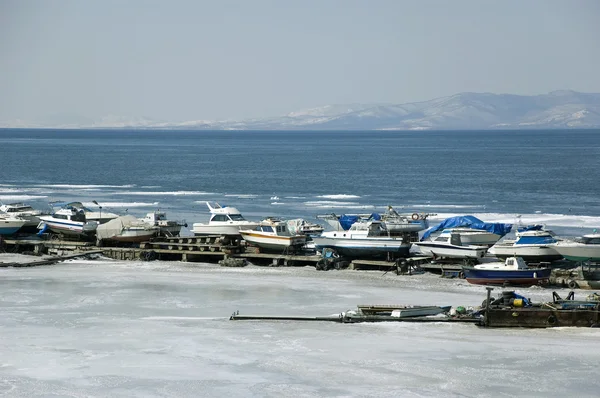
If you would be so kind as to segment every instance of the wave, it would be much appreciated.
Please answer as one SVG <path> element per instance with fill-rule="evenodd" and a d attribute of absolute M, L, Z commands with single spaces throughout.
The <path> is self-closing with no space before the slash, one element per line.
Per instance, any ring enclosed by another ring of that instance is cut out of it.
<path fill-rule="evenodd" d="M 228 197 L 233 197 L 242 199 L 246 199 L 258 198 L 258 195 L 250 194 L 226 194 L 223 196 Z"/>
<path fill-rule="evenodd" d="M 320 195 L 316 196 L 319 198 L 332 199 L 357 199 L 361 197 L 357 195 L 345 194 L 331 194 L 329 195 Z"/>
<path fill-rule="evenodd" d="M 284 205 L 287 203 L 279 202 L 271 202 L 271 205 Z"/>
<path fill-rule="evenodd" d="M 87 185 L 73 184 L 36 184 L 37 187 L 53 188 L 66 189 L 73 189 L 71 188 L 80 189 L 90 189 L 113 188 L 132 188 L 137 186 L 133 184 L 119 185 L 93 185 L 85 184 Z"/>
<path fill-rule="evenodd" d="M 359 205 L 359 203 L 357 202 L 353 202 L 331 201 L 308 201 L 303 203 L 304 205 L 314 207 L 328 206 L 337 207 L 342 207 Z"/>
<path fill-rule="evenodd" d="M 414 204 L 398 207 L 397 208 L 407 207 L 414 208 L 450 208 L 448 209 L 454 208 L 458 209 L 467 208 L 471 208 L 478 209 L 476 208 L 485 209 L 487 205 L 479 205 L 467 204 L 463 205 L 451 204 L 432 204 L 428 203 L 426 204 Z"/>
<path fill-rule="evenodd" d="M 48 198 L 48 196 L 34 195 L 0 195 L 0 201 L 24 201 L 42 199 Z"/>
<path fill-rule="evenodd" d="M 306 199 L 306 197 L 304 196 L 287 196 L 283 198 L 290 199 Z"/>
<path fill-rule="evenodd" d="M 198 196 L 211 195 L 215 195 L 215 193 L 199 191 L 126 191 L 124 192 L 115 192 L 114 195 L 126 195 L 149 196 L 159 196 L 163 195 L 168 196 Z"/>
<path fill-rule="evenodd" d="M 106 208 L 113 208 L 146 207 L 151 207 L 159 205 L 159 202 L 148 203 L 146 202 L 100 202 L 100 206 L 101 205 Z M 88 207 L 97 206 L 92 202 L 84 202 L 83 204 Z"/>

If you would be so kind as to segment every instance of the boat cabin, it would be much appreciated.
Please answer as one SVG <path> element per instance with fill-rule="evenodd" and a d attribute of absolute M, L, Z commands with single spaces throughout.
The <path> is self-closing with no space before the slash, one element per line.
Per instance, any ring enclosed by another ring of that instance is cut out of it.
<path fill-rule="evenodd" d="M 476 265 L 475 268 L 479 269 L 488 270 L 524 270 L 529 269 L 523 258 L 519 257 L 507 257 L 503 264 L 502 262 L 484 263 Z"/>
<path fill-rule="evenodd" d="M 56 212 L 52 215 L 52 218 L 57 219 L 68 220 L 72 221 L 85 223 L 87 222 L 84 210 L 77 210 L 73 208 L 68 209 L 61 209 Z"/>
<path fill-rule="evenodd" d="M 580 241 L 582 244 L 591 245 L 600 245 L 600 234 L 589 234 L 587 235 L 583 235 Z"/>
<path fill-rule="evenodd" d="M 450 245 L 459 246 L 463 246 L 461 239 L 460 235 L 461 234 L 448 231 L 444 231 L 432 241 L 437 242 L 449 243 Z"/>
<path fill-rule="evenodd" d="M 286 222 L 275 218 L 268 218 L 263 220 L 260 224 L 253 229 L 253 231 L 262 232 L 266 234 L 274 235 L 279 236 L 293 236 L 289 230 Z"/>
<path fill-rule="evenodd" d="M 10 213 L 14 213 L 35 212 L 39 212 L 30 206 L 22 203 L 12 203 L 10 204 L 5 204 L 0 206 L 0 210 L 1 212 Z"/>

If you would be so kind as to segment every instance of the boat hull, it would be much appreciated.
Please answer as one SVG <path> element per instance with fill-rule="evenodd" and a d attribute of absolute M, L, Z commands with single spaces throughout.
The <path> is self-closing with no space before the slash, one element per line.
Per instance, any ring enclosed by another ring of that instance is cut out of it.
<path fill-rule="evenodd" d="M 191 230 L 195 236 L 216 235 L 228 235 L 237 236 L 241 235 L 240 232 L 241 229 L 252 229 L 256 228 L 259 224 L 258 223 L 236 224 L 213 225 L 201 223 L 194 223 Z"/>
<path fill-rule="evenodd" d="M 50 219 L 46 219 L 42 218 L 42 220 L 38 226 L 38 229 L 43 229 L 45 224 L 51 231 L 59 234 L 70 235 L 91 235 L 95 233 L 98 224 L 94 222 L 95 223 L 87 223 L 62 221 L 57 221 Z"/>
<path fill-rule="evenodd" d="M 414 243 L 424 255 L 432 257 L 453 258 L 463 259 L 468 258 L 473 258 L 478 259 L 484 257 L 487 250 L 487 247 L 475 246 L 461 246 L 442 244 L 434 242 L 424 241 L 426 242 L 416 242 Z"/>
<path fill-rule="evenodd" d="M 496 244 L 489 249 L 488 252 L 489 253 L 500 259 L 505 259 L 508 257 L 521 257 L 526 262 L 550 262 L 562 259 L 564 257 L 556 251 L 552 246 L 522 245 L 500 245 Z"/>
<path fill-rule="evenodd" d="M 326 248 L 332 249 L 342 256 L 353 258 L 361 258 L 384 257 L 389 253 L 396 255 L 398 257 L 408 257 L 411 244 L 402 242 L 402 239 L 378 238 L 347 239 L 343 238 L 317 237 L 313 237 L 313 241 L 316 249 L 320 251 Z"/>
<path fill-rule="evenodd" d="M 531 269 L 519 270 L 486 270 L 463 266 L 462 268 L 465 278 L 469 283 L 481 285 L 525 285 L 529 286 L 534 285 L 542 285 L 548 283 L 551 272 L 550 268 Z"/>
<path fill-rule="evenodd" d="M 151 238 L 156 235 L 156 231 L 142 230 L 124 230 L 122 233 L 105 239 L 104 240 L 120 242 L 133 243 L 137 243 L 145 241 Z"/>
<path fill-rule="evenodd" d="M 575 261 L 600 261 L 600 245 L 594 245 L 576 244 L 570 245 L 566 244 L 562 245 L 558 243 L 554 248 L 560 255 L 568 260 Z"/>
<path fill-rule="evenodd" d="M 305 245 L 306 240 L 306 236 L 302 235 L 290 236 L 277 236 L 265 235 L 250 231 L 241 231 L 240 233 L 243 239 L 248 243 L 268 251 L 275 251 L 279 252 L 291 248 L 299 248 Z"/>
<path fill-rule="evenodd" d="M 11 235 L 15 233 L 21 229 L 24 224 L 24 221 L 1 220 L 0 220 L 0 235 Z"/>

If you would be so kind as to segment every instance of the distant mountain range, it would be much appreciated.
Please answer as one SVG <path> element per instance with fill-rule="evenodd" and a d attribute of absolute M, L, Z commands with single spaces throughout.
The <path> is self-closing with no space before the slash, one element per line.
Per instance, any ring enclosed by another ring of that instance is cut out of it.
<path fill-rule="evenodd" d="M 201 120 L 170 123 L 141 118 L 130 120 L 112 116 L 96 121 L 73 118 L 67 123 L 57 123 L 56 119 L 49 123 L 30 123 L 22 121 L 0 123 L 0 127 L 96 128 L 184 129 L 223 130 L 438 130 L 461 129 L 513 129 L 600 128 L 600 93 L 583 93 L 567 90 L 561 90 L 542 95 L 529 96 L 483 93 L 463 93 L 422 102 L 399 104 L 359 104 L 329 105 L 291 113 L 278 117 L 241 120 L 209 121 Z"/>

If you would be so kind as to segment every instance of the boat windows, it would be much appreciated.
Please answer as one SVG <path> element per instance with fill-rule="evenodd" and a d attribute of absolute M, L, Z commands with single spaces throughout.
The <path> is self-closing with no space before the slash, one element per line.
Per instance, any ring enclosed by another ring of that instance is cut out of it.
<path fill-rule="evenodd" d="M 244 217 L 240 214 L 231 214 L 229 216 L 232 221 L 245 221 Z"/>
<path fill-rule="evenodd" d="M 281 226 L 277 226 L 276 229 L 278 233 L 285 233 L 286 231 L 286 227 L 282 225 Z"/>
<path fill-rule="evenodd" d="M 61 219 L 67 220 L 68 218 L 68 216 L 63 214 L 56 214 L 52 216 L 54 217 L 52 218 Z"/>
<path fill-rule="evenodd" d="M 600 238 L 584 238 L 583 241 L 584 244 L 591 244 L 593 245 L 600 244 Z"/>
<path fill-rule="evenodd" d="M 86 218 L 84 212 L 78 212 L 74 214 L 73 214 L 71 218 L 72 221 L 85 222 L 86 222 Z"/>
<path fill-rule="evenodd" d="M 221 222 L 225 222 L 228 221 L 228 217 L 225 215 L 214 215 L 211 221 Z"/>
<path fill-rule="evenodd" d="M 268 232 L 272 233 L 274 232 L 272 227 L 270 226 L 262 226 L 262 231 L 264 232 Z"/>
<path fill-rule="evenodd" d="M 446 242 L 447 240 L 447 238 L 445 237 L 438 237 L 433 241 Z"/>

